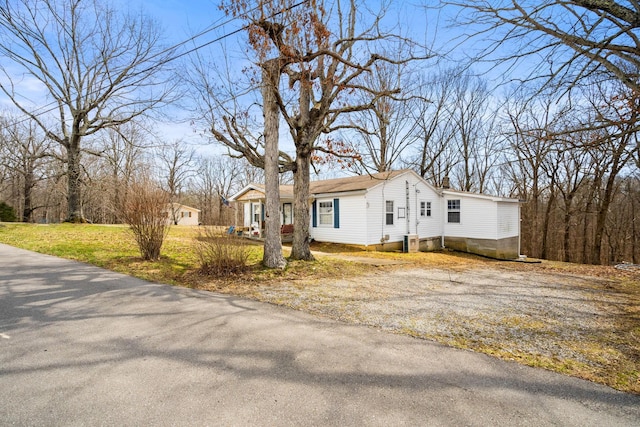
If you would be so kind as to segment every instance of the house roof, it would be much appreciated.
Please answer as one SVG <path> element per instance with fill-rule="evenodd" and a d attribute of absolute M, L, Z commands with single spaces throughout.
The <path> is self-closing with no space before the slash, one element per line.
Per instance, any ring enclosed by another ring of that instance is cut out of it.
<path fill-rule="evenodd" d="M 327 194 L 360 191 L 365 191 L 373 188 L 381 184 L 385 181 L 391 180 L 405 174 L 413 174 L 418 176 L 412 169 L 404 169 L 393 171 L 384 172 L 368 175 L 362 175 L 324 180 L 314 181 L 310 182 L 310 195 Z M 444 195 L 476 198 L 490 200 L 497 202 L 519 203 L 520 201 L 516 199 L 486 195 L 449 189 L 436 189 Z M 256 190 L 264 194 L 265 192 L 265 184 L 260 184 L 252 183 L 246 186 L 230 199 L 235 200 L 250 190 Z M 293 185 L 280 185 L 280 199 L 294 199 Z"/>
<path fill-rule="evenodd" d="M 230 197 L 229 200 L 234 201 L 241 197 L 249 191 L 254 190 L 258 191 L 264 194 L 266 193 L 265 186 L 264 184 L 250 183 L 243 188 L 237 193 Z M 293 185 L 280 185 L 280 199 L 293 199 Z"/>
<path fill-rule="evenodd" d="M 383 181 L 390 180 L 406 173 L 411 173 L 413 172 L 405 168 L 404 170 L 391 171 L 367 175 L 355 176 L 318 181 L 310 182 L 310 194 L 334 193 L 367 190 L 372 188 L 382 183 Z"/>
<path fill-rule="evenodd" d="M 171 207 L 171 209 L 183 209 L 189 211 L 198 212 L 202 212 L 199 209 L 178 203 L 172 202 L 174 203 L 170 203 Z"/>
<path fill-rule="evenodd" d="M 387 181 L 408 173 L 415 174 L 415 172 L 409 169 L 384 172 L 368 175 L 363 175 L 315 181 L 310 182 L 310 195 L 361 191 L 368 190 Z M 244 194 L 251 190 L 256 190 L 265 193 L 265 188 L 264 184 L 252 183 L 246 186 L 231 198 L 231 200 L 236 200 Z M 293 189 L 293 185 L 280 185 L 280 195 L 281 199 L 293 199 L 294 195 Z"/>

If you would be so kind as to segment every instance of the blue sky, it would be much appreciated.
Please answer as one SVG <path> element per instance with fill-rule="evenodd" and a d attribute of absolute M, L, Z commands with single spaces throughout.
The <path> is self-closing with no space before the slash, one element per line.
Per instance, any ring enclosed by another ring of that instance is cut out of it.
<path fill-rule="evenodd" d="M 218 8 L 219 0 L 194 0 L 190 1 L 168 0 L 131 0 L 127 2 L 120 0 L 130 8 L 140 8 L 148 15 L 157 19 L 166 31 L 166 42 L 170 44 L 177 43 L 187 39 L 201 31 L 214 26 L 220 27 L 193 41 L 188 47 L 202 44 L 222 36 L 238 28 L 243 23 L 238 20 L 225 24 L 230 19 Z M 444 12 L 428 11 L 409 2 L 396 1 L 391 3 L 391 7 L 387 15 L 390 25 L 397 25 L 396 31 L 410 35 L 423 44 L 426 38 L 430 45 L 436 33 L 438 37 L 437 43 L 444 43 L 454 36 L 451 28 L 445 28 L 451 18 Z M 195 142 L 200 139 L 186 126 L 173 126 L 164 134 L 175 139 L 182 137 Z M 228 45 L 227 53 L 237 52 L 243 48 L 241 42 L 244 38 L 244 33 L 227 39 L 223 42 Z M 215 52 L 220 46 L 222 42 L 218 42 L 206 48 L 210 52 Z M 367 1 L 367 6 L 377 11 L 378 1 Z M 286 147 L 287 134 L 283 131 L 283 143 Z"/>
<path fill-rule="evenodd" d="M 172 45 L 181 42 L 206 29 L 215 26 L 220 26 L 189 44 L 182 49 L 189 49 L 220 37 L 238 28 L 243 23 L 237 20 L 227 24 L 223 24 L 230 19 L 218 8 L 219 0 L 114 0 L 115 4 L 124 9 L 142 10 L 145 14 L 158 20 L 165 34 L 165 44 Z M 393 1 L 388 13 L 389 23 L 398 26 L 394 30 L 410 36 L 421 43 L 435 41 L 439 46 L 460 35 L 461 29 L 455 29 L 449 26 L 451 16 L 447 15 L 448 11 L 426 10 L 406 1 Z M 195 143 L 203 143 L 208 140 L 203 137 L 188 122 L 180 124 L 166 124 L 160 123 L 158 127 L 165 139 L 169 142 L 179 139 Z M 231 54 L 241 51 L 244 33 L 225 40 Z M 39 85 L 27 79 L 22 84 L 24 88 L 29 88 L 28 93 L 35 98 L 40 91 Z M 214 52 L 222 46 L 220 42 L 207 47 L 208 52 Z M 377 11 L 378 0 L 365 2 L 373 10 Z M 283 131 L 283 146 L 286 147 L 287 133 Z M 174 116 L 181 116 L 178 110 Z M 212 147 L 202 150 L 211 151 Z M 236 53 L 241 58 L 242 53 Z M 428 62 L 429 67 L 434 62 Z"/>

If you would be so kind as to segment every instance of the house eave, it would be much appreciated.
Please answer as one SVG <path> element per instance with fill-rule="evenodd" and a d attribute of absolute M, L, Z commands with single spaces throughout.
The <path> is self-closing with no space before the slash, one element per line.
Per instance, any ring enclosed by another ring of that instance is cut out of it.
<path fill-rule="evenodd" d="M 519 199 L 508 198 L 488 195 L 468 192 L 445 189 L 442 189 L 441 192 L 442 195 L 450 196 L 475 198 L 493 201 L 494 202 L 517 203 L 522 203 Z"/>
<path fill-rule="evenodd" d="M 364 189 L 360 189 L 362 190 L 357 190 L 337 192 L 332 192 L 314 193 L 310 194 L 310 199 L 331 198 L 346 196 L 353 196 L 366 194 L 370 190 Z"/>

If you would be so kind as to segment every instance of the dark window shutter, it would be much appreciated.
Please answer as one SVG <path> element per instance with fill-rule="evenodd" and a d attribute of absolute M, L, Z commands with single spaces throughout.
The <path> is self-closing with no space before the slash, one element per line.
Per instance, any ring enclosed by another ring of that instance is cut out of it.
<path fill-rule="evenodd" d="M 263 204 L 261 204 L 261 222 L 264 222 L 265 220 L 265 205 Z"/>
<path fill-rule="evenodd" d="M 312 204 L 312 227 L 317 227 L 317 202 L 315 199 Z"/>
<path fill-rule="evenodd" d="M 334 220 L 334 228 L 340 228 L 339 209 L 339 199 L 333 199 Z"/>

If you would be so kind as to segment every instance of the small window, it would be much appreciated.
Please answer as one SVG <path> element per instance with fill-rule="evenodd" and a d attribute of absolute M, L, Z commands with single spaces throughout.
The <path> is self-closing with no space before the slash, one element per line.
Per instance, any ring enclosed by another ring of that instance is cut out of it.
<path fill-rule="evenodd" d="M 319 224 L 322 226 L 333 226 L 333 201 L 322 201 L 318 203 Z"/>
<path fill-rule="evenodd" d="M 448 223 L 460 223 L 461 216 L 460 215 L 460 200 L 448 200 L 447 203 Z"/>
<path fill-rule="evenodd" d="M 431 202 L 424 201 L 420 201 L 420 216 L 423 217 L 431 217 Z"/>
<path fill-rule="evenodd" d="M 255 203 L 253 204 L 252 215 L 252 222 L 255 223 L 260 223 L 261 215 L 260 216 L 261 206 L 259 203 Z"/>
<path fill-rule="evenodd" d="M 386 210 L 386 225 L 393 225 L 394 223 L 394 202 L 392 201 L 387 201 L 385 202 Z"/>

